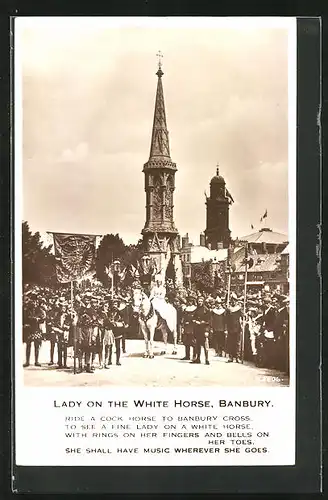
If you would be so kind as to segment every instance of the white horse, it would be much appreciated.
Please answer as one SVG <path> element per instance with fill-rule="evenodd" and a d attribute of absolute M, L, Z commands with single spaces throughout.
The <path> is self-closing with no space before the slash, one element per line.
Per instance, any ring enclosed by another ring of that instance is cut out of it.
<path fill-rule="evenodd" d="M 145 340 L 145 350 L 144 357 L 154 358 L 153 347 L 154 336 L 156 328 L 160 329 L 163 335 L 164 349 L 160 354 L 166 354 L 167 345 L 168 331 L 172 333 L 173 337 L 173 349 L 172 354 L 177 354 L 177 312 L 173 305 L 167 303 L 167 308 L 163 318 L 157 311 L 148 296 L 142 290 L 138 288 L 133 290 L 133 311 L 138 314 L 138 321 Z"/>

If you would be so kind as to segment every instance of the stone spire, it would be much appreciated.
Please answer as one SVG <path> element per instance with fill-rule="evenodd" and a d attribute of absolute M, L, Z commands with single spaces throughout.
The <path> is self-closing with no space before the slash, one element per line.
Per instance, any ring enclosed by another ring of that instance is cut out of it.
<path fill-rule="evenodd" d="M 158 70 L 156 74 L 158 78 L 153 125 L 152 135 L 149 160 L 162 158 L 170 161 L 169 136 L 167 128 L 165 108 L 163 89 L 162 81 L 162 77 L 164 74 L 161 68 L 162 64 L 159 58 L 158 66 Z M 162 57 L 162 55 L 159 51 L 158 58 Z"/>
<path fill-rule="evenodd" d="M 182 283 L 182 268 L 180 256 L 180 247 L 178 231 L 174 222 L 174 208 L 175 174 L 177 170 L 176 164 L 172 162 L 170 155 L 168 132 L 167 128 L 162 81 L 163 73 L 160 60 L 156 74 L 158 78 L 150 152 L 149 159 L 144 165 L 143 170 L 145 178 L 146 206 L 146 221 L 142 232 L 145 251 L 154 261 L 159 272 L 164 280 L 169 263 L 173 264 L 176 283 Z M 160 52 L 157 57 L 162 57 Z"/>

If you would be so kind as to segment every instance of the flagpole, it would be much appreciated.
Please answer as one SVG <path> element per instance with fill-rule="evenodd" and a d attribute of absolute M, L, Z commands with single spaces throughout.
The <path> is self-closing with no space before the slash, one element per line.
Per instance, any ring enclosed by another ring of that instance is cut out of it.
<path fill-rule="evenodd" d="M 71 280 L 71 305 L 73 324 L 73 342 L 74 360 L 74 374 L 76 374 L 76 325 L 74 325 L 74 319 L 73 315 L 74 307 L 74 295 L 73 284 L 73 280 Z"/>
<path fill-rule="evenodd" d="M 112 275 L 111 280 L 111 295 L 113 301 L 114 293 L 114 277 L 113 260 L 113 251 L 111 254 L 112 257 L 111 270 Z"/>
<path fill-rule="evenodd" d="M 242 347 L 241 351 L 242 357 L 242 363 L 244 363 L 244 355 L 245 337 L 245 333 L 246 319 L 245 321 L 246 315 L 246 299 L 247 289 L 248 269 L 248 243 L 246 243 L 245 248 L 245 267 L 244 288 L 243 309 L 243 313 L 242 334 Z"/>
<path fill-rule="evenodd" d="M 227 306 L 228 308 L 230 304 L 231 286 L 231 276 L 232 266 L 231 257 L 232 250 L 231 245 L 229 245 L 228 252 L 228 277 L 227 296 Z"/>
<path fill-rule="evenodd" d="M 228 282 L 227 297 L 227 307 L 229 307 L 230 303 L 231 286 L 231 268 L 229 268 L 228 278 Z"/>

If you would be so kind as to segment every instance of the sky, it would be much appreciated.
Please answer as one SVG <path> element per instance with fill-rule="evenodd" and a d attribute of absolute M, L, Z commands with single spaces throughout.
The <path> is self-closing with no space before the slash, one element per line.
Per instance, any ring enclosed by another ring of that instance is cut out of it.
<path fill-rule="evenodd" d="M 22 219 L 28 221 L 32 230 L 43 234 L 47 231 L 95 234 L 119 233 L 126 243 L 137 242 L 145 222 L 145 201 L 143 165 L 149 157 L 157 78 L 157 53 L 159 49 L 164 55 L 162 62 L 164 95 L 172 161 L 177 164 L 174 204 L 175 223 L 181 235 L 188 233 L 196 245 L 199 241 L 199 233 L 205 229 L 205 189 L 209 194 L 209 183 L 216 170 L 217 163 L 235 202 L 230 209 L 230 228 L 234 237 L 252 233 L 251 224 L 259 230 L 261 215 L 268 210 L 266 225 L 279 232 L 288 234 L 288 32 L 286 27 L 259 27 L 259 23 L 242 25 L 188 22 L 161 20 L 157 26 L 154 20 L 122 22 L 103 19 L 99 24 L 85 18 L 80 24 L 77 19 L 39 18 L 37 22 L 21 24 L 20 37 L 23 119 L 22 133 L 23 205 Z"/>

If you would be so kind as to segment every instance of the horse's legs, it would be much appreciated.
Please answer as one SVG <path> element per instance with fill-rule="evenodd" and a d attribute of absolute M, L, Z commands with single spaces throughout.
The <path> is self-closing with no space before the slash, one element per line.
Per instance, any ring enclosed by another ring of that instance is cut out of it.
<path fill-rule="evenodd" d="M 172 353 L 173 355 L 177 354 L 177 333 L 175 330 L 173 333 L 173 349 Z"/>
<path fill-rule="evenodd" d="M 167 346 L 168 334 L 167 329 L 163 324 L 160 328 L 162 333 L 162 337 L 164 345 L 164 349 L 161 352 L 161 354 L 166 354 L 167 350 Z"/>
<path fill-rule="evenodd" d="M 156 315 L 151 319 L 150 320 L 148 325 L 149 337 L 149 356 L 150 358 L 154 358 L 153 349 L 153 345 L 156 327 L 157 327 L 157 323 L 158 319 L 157 319 Z"/>
<path fill-rule="evenodd" d="M 148 334 L 147 330 L 144 325 L 140 325 L 141 330 L 144 337 L 145 343 L 145 348 L 144 357 L 148 357 L 149 355 L 148 335 Z"/>
<path fill-rule="evenodd" d="M 151 324 L 149 327 L 149 358 L 154 358 L 153 349 L 153 344 L 154 336 L 155 332 L 156 324 Z"/>
<path fill-rule="evenodd" d="M 177 354 L 177 331 L 176 326 L 175 326 L 172 332 L 173 336 L 173 349 L 172 353 L 173 355 Z"/>
<path fill-rule="evenodd" d="M 78 362 L 78 368 L 79 372 L 82 372 L 83 370 L 83 349 L 81 345 L 79 344 L 77 344 L 76 347 L 76 355 Z"/>
<path fill-rule="evenodd" d="M 98 354 L 99 358 L 99 368 L 102 369 L 104 365 L 103 364 L 103 342 L 101 342 L 101 345 L 100 345 Z"/>

